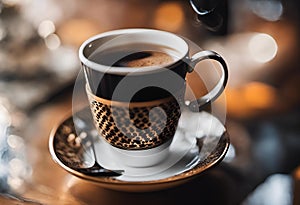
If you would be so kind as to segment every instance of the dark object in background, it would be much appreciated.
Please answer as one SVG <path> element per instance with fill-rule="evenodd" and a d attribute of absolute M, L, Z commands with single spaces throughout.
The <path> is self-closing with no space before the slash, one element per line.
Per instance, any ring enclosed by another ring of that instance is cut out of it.
<path fill-rule="evenodd" d="M 219 35 L 226 35 L 228 32 L 228 12 L 229 14 L 228 7 L 228 0 L 190 0 L 190 3 L 192 7 L 197 14 L 197 18 L 201 21 L 206 28 L 214 33 L 214 34 Z"/>

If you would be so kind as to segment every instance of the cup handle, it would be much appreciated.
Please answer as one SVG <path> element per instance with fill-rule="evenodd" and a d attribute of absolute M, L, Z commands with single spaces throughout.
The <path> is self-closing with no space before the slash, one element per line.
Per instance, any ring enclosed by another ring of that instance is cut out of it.
<path fill-rule="evenodd" d="M 202 97 L 194 101 L 190 102 L 188 106 L 191 110 L 195 110 L 209 103 L 214 101 L 217 97 L 219 97 L 224 90 L 228 80 L 228 70 L 227 65 L 224 59 L 217 53 L 213 51 L 205 50 L 199 52 L 195 54 L 189 59 L 190 63 L 189 65 L 188 72 L 193 72 L 196 65 L 198 63 L 203 60 L 210 59 L 218 61 L 221 65 L 221 71 L 222 71 L 220 80 L 219 81 L 216 86 L 205 95 Z"/>

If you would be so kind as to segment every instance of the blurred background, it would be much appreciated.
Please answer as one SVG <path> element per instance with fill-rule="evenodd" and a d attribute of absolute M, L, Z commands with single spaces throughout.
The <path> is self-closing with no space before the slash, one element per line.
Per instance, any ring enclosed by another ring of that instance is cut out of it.
<path fill-rule="evenodd" d="M 112 204 L 120 202 L 135 203 L 131 200 L 136 197 L 141 200 L 147 199 L 149 203 L 177 204 L 200 197 L 203 204 L 244 204 L 300 205 L 300 70 L 299 66 L 300 52 L 300 2 L 295 0 L 213 0 L 209 1 L 167 0 L 142 1 L 138 0 L 91 0 L 83 1 L 61 0 L 1 0 L 0 5 L 0 204 L 102 204 Z M 153 28 L 170 31 L 188 38 L 204 49 L 215 50 L 223 56 L 228 64 L 230 76 L 223 99 L 226 99 L 226 124 L 232 143 L 226 158 L 220 165 L 204 174 L 197 180 L 164 192 L 170 194 L 152 193 L 138 194 L 120 193 L 102 189 L 73 178 L 55 164 L 50 157 L 47 144 L 50 131 L 71 109 L 72 93 L 75 80 L 80 70 L 78 51 L 80 44 L 90 36 L 110 30 L 133 27 Z M 93 198 L 91 193 L 102 196 Z M 179 192 L 181 197 L 176 198 Z"/>

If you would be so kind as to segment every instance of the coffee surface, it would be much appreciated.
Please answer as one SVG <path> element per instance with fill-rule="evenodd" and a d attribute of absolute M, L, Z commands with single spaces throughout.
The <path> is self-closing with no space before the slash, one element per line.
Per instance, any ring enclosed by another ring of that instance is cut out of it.
<path fill-rule="evenodd" d="M 130 54 L 131 55 L 126 56 L 115 63 L 114 66 L 125 67 L 141 67 L 150 66 L 165 65 L 173 62 L 174 61 L 172 57 L 169 55 L 165 53 L 156 51 L 141 51 L 143 52 L 138 52 Z"/>
<path fill-rule="evenodd" d="M 174 62 L 174 58 L 169 54 L 165 50 L 171 49 L 169 48 L 153 45 L 130 44 L 130 45 L 111 48 L 91 55 L 89 59 L 97 63 L 109 66 L 120 67 L 132 67 L 137 68 L 135 67 L 157 66 L 162 66 Z"/>

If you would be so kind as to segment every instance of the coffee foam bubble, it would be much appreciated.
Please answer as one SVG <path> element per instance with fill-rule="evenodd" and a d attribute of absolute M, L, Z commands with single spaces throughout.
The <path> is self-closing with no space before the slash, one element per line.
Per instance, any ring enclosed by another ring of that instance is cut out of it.
<path fill-rule="evenodd" d="M 159 66 L 169 64 L 175 61 L 174 60 L 170 55 L 169 55 L 165 53 L 161 52 L 148 52 L 152 54 L 148 56 L 143 58 L 137 59 L 132 60 L 126 63 L 127 67 L 137 67 L 154 66 Z"/>

